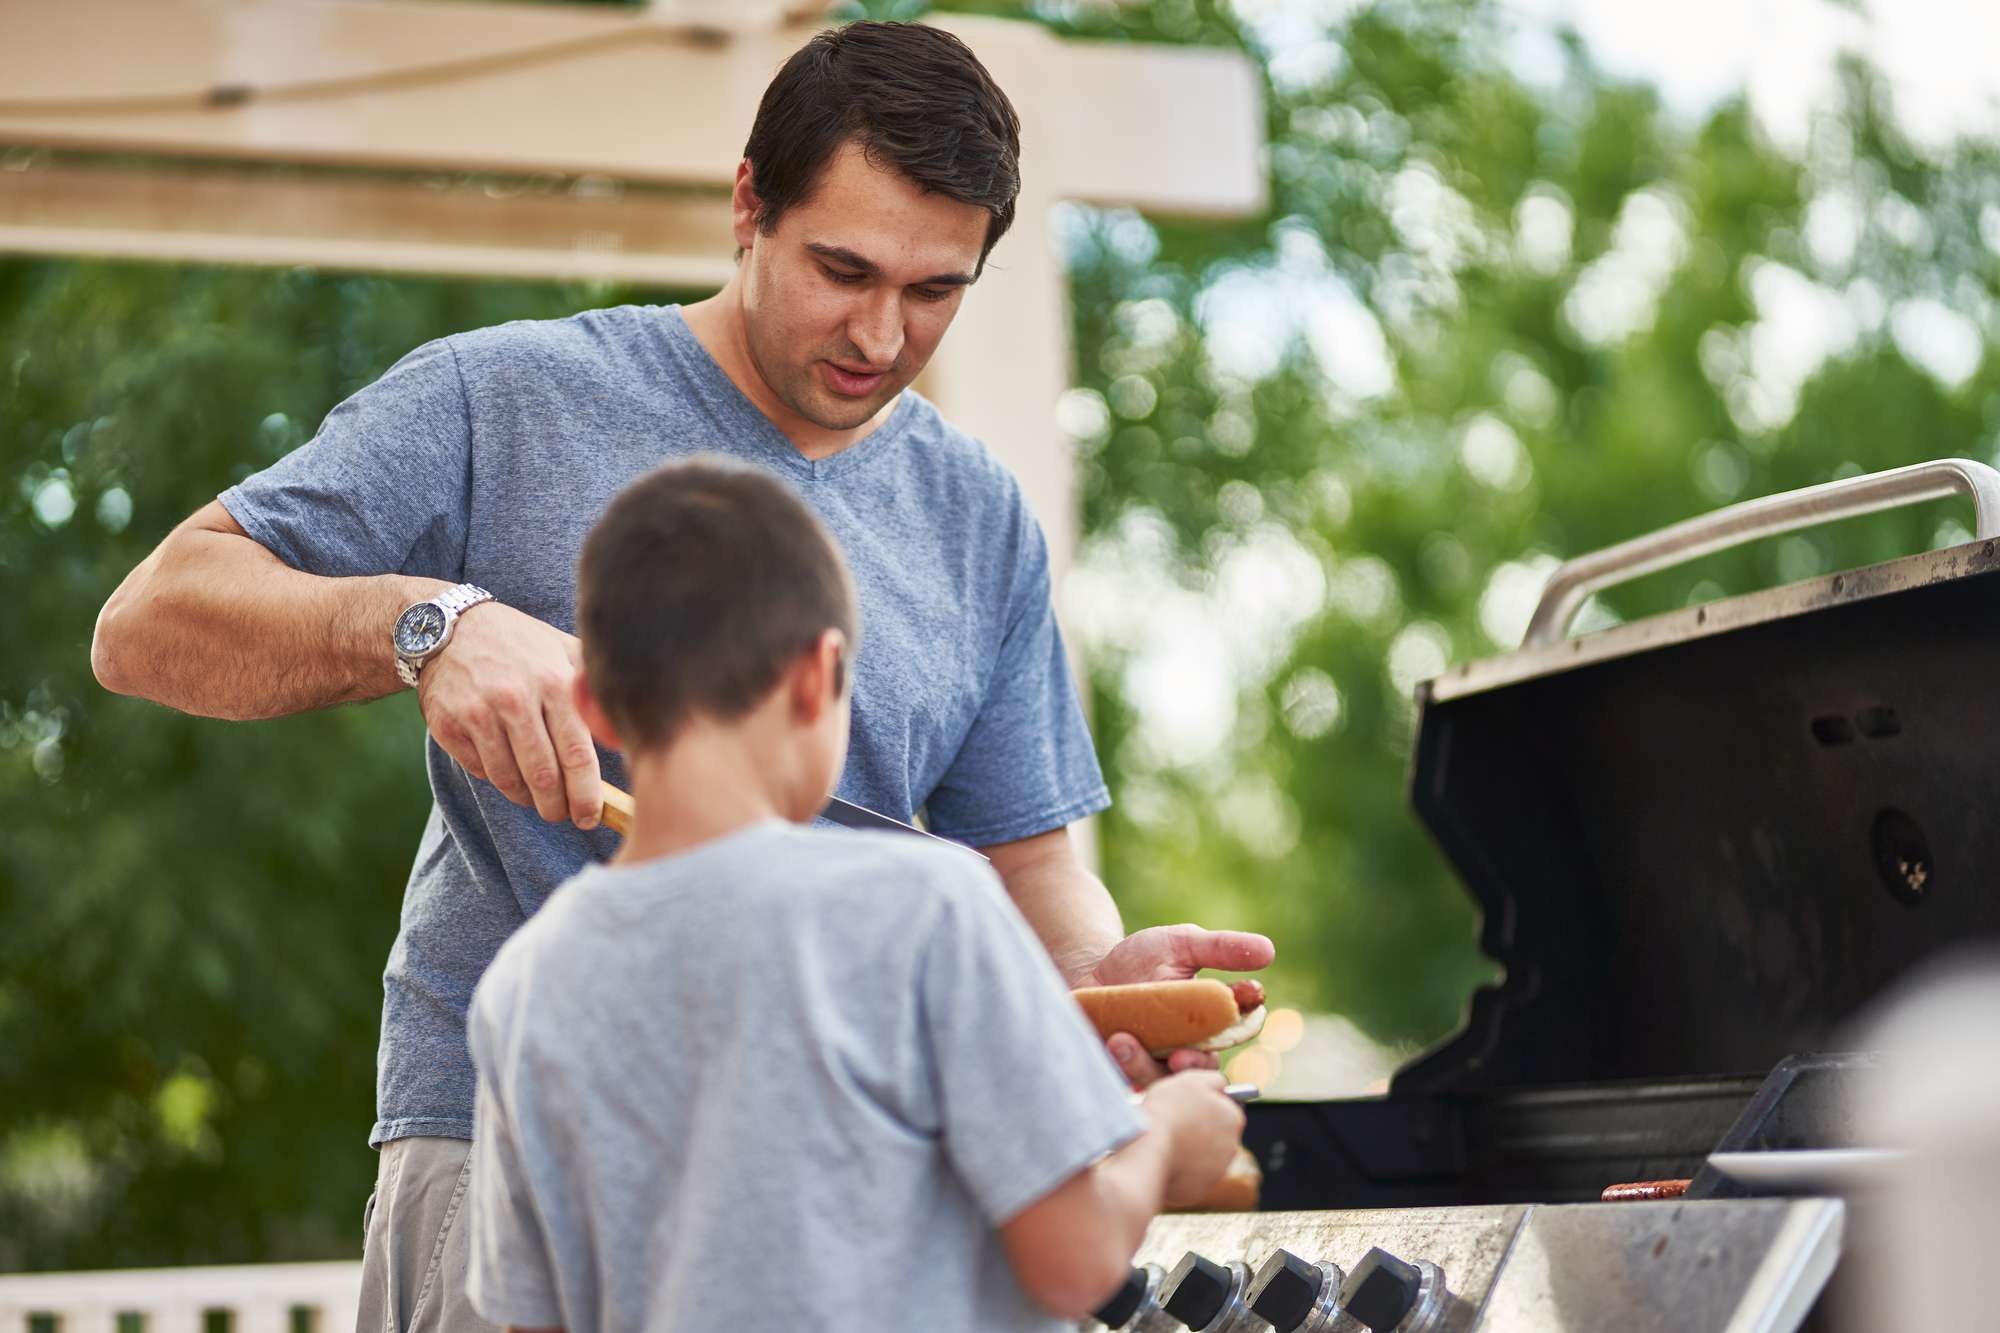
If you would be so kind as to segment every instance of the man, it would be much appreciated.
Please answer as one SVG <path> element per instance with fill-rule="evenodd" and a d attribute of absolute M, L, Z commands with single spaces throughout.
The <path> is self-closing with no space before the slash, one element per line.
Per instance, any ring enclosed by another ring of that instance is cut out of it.
<path fill-rule="evenodd" d="M 464 1029 L 470 991 L 500 946 L 562 880 L 617 846 L 598 826 L 601 776 L 623 778 L 618 757 L 598 754 L 574 705 L 574 564 L 584 533 L 622 484 L 668 458 L 712 451 L 772 469 L 795 484 L 843 546 L 855 576 L 872 649 L 855 673 L 852 744 L 838 795 L 981 848 L 1071 985 L 1262 968 L 1273 952 L 1263 937 L 1180 926 L 1123 934 L 1114 904 L 1077 858 L 1067 827 L 1108 804 L 1053 620 L 1043 535 L 1006 469 L 909 391 L 1012 217 L 1019 186 L 1017 119 L 1007 99 L 960 41 L 923 26 L 864 23 L 819 35 L 785 65 L 762 99 L 732 197 L 741 264 L 721 293 L 686 309 L 629 307 L 464 333 L 420 348 L 333 411 L 312 443 L 196 512 L 129 576 L 100 615 L 92 662 L 104 686 L 212 717 L 255 719 L 384 695 L 414 680 L 425 720 L 434 811 L 420 844 L 387 972 L 373 1144 L 383 1148 L 365 1260 L 364 1325 L 478 1327 L 463 1305 L 464 1236 L 452 1226 L 465 1190 L 474 1083 Z M 1135 1085 L 1163 1072 L 1128 1036 L 1111 1050 Z"/>

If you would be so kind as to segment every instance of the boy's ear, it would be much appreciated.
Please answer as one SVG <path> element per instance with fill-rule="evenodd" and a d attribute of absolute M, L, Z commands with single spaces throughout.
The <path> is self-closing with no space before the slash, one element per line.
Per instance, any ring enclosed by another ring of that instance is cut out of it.
<path fill-rule="evenodd" d="M 827 628 L 815 641 L 811 649 L 798 660 L 791 675 L 794 714 L 802 724 L 810 725 L 818 721 L 823 710 L 837 703 L 846 689 L 848 667 L 845 635 L 837 629 Z"/>
<path fill-rule="evenodd" d="M 622 751 L 624 747 L 608 717 L 590 687 L 586 673 L 580 667 L 572 683 L 573 700 L 580 716 L 596 742 L 608 750 Z"/>

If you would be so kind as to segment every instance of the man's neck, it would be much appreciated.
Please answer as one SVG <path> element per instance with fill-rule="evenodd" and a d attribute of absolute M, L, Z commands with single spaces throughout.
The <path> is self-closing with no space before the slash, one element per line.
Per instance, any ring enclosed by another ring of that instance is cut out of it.
<path fill-rule="evenodd" d="M 870 435 L 894 409 L 895 398 L 870 420 L 848 430 L 833 430 L 821 426 L 793 410 L 766 382 L 750 352 L 740 293 L 740 277 L 734 277 L 714 296 L 682 307 L 683 318 L 699 343 L 736 387 L 806 458 L 817 462 L 840 452 Z"/>
<path fill-rule="evenodd" d="M 634 805 L 633 827 L 611 862 L 623 867 L 683 852 L 761 822 L 784 818 L 780 804 L 778 775 L 760 757 L 756 746 L 735 730 L 699 722 L 665 748 L 630 755 L 628 771 Z"/>

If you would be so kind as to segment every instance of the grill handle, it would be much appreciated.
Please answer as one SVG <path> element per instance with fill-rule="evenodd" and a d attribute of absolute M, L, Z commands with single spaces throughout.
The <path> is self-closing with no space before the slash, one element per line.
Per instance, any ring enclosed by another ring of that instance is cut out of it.
<path fill-rule="evenodd" d="M 2000 471 L 1970 459 L 1945 459 L 1844 479 L 1743 502 L 1663 528 L 1652 533 L 1564 562 L 1550 577 L 1522 641 L 1525 649 L 1561 642 L 1575 614 L 1594 592 L 1747 542 L 1803 528 L 1956 494 L 1969 495 L 1975 504 L 1975 541 L 2000 538 Z"/>

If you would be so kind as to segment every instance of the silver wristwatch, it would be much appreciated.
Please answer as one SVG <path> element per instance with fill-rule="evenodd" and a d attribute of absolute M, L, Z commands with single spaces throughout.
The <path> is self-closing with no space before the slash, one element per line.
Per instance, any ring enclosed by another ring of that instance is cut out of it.
<path fill-rule="evenodd" d="M 396 671 L 405 684 L 413 688 L 417 685 L 421 669 L 449 643 L 459 617 L 472 607 L 494 599 L 492 594 L 472 584 L 462 583 L 449 588 L 433 599 L 414 603 L 401 614 L 395 623 L 392 636 Z"/>

